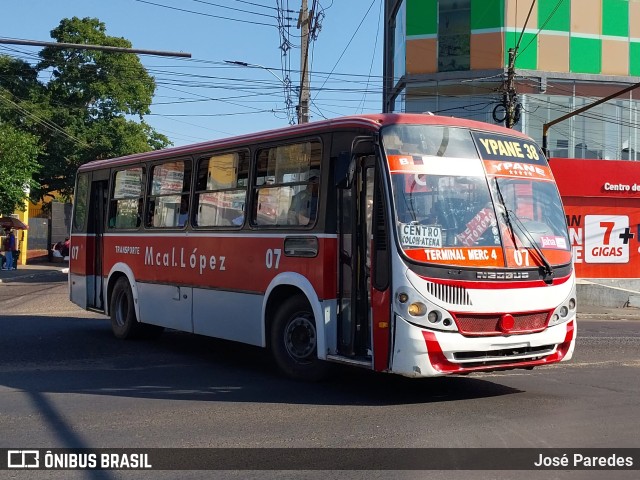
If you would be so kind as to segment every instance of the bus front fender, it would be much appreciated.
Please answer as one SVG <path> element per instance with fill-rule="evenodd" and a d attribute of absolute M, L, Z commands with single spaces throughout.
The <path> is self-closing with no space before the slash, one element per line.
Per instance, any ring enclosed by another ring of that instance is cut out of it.
<path fill-rule="evenodd" d="M 314 288 L 307 278 L 300 274 L 293 272 L 285 272 L 277 275 L 270 283 L 265 293 L 262 306 L 262 315 L 263 323 L 262 340 L 263 346 L 267 346 L 267 306 L 271 295 L 274 290 L 281 286 L 295 287 L 301 291 L 307 299 L 312 309 L 316 322 L 317 346 L 318 358 L 325 361 L 327 355 L 325 332 L 325 325 L 323 312 L 325 309 Z"/>

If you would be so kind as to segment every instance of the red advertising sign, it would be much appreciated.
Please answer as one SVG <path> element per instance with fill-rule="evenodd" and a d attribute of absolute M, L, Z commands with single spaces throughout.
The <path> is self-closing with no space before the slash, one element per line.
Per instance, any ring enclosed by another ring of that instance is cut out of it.
<path fill-rule="evenodd" d="M 554 159 L 550 162 L 564 204 L 577 278 L 640 278 L 640 165 L 635 162 L 602 160 Z"/>

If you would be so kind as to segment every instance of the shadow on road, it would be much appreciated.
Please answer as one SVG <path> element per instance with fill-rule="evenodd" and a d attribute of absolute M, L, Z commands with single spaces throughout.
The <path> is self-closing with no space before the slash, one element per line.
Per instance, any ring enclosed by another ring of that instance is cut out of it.
<path fill-rule="evenodd" d="M 482 379 L 470 377 L 454 377 L 427 379 L 412 379 L 337 366 L 332 377 L 323 383 L 307 383 L 295 382 L 280 376 L 267 351 L 260 348 L 168 330 L 158 339 L 151 341 L 123 341 L 112 337 L 108 320 L 65 317 L 24 316 L 5 316 L 0 322 L 3 333 L 0 339 L 0 385 L 34 393 L 58 392 L 133 397 L 140 398 L 203 401 L 285 403 L 319 405 L 355 405 L 378 406 L 402 404 L 424 404 L 510 395 L 521 391 Z"/>

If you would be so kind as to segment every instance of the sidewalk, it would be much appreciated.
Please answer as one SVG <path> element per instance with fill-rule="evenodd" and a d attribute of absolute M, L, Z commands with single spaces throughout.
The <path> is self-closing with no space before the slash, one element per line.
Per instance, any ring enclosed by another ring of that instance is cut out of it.
<path fill-rule="evenodd" d="M 63 273 L 69 273 L 68 262 L 62 263 L 42 262 L 26 265 L 19 265 L 17 270 L 0 270 L 0 284 L 4 283 L 17 282 L 31 278 L 60 272 Z"/>
<path fill-rule="evenodd" d="M 582 306 L 578 305 L 577 319 L 580 320 L 635 320 L 640 321 L 640 309 L 632 307 L 621 308 L 592 306 L 588 305 Z"/>

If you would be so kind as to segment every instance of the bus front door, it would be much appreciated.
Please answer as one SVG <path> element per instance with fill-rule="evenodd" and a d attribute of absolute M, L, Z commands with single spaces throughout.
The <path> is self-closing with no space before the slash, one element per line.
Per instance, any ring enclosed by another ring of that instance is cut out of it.
<path fill-rule="evenodd" d="M 357 360 L 368 363 L 372 362 L 371 331 L 371 248 L 373 207 L 375 172 L 375 158 L 371 156 L 356 158 L 356 167 L 350 187 L 339 191 L 339 244 L 340 254 L 338 336 L 339 354 Z"/>

